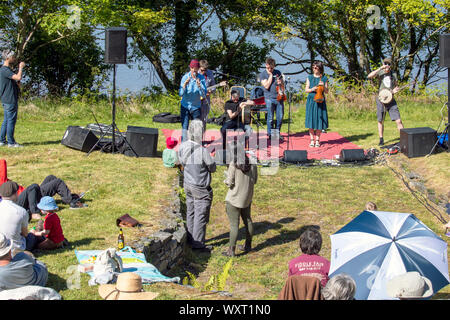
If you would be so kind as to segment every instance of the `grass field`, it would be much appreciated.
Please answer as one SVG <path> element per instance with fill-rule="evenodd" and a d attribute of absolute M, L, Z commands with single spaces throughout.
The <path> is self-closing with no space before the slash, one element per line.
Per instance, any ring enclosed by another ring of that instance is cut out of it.
<path fill-rule="evenodd" d="M 0 156 L 8 161 L 8 177 L 25 186 L 35 182 L 40 183 L 49 173 L 63 178 L 74 192 L 89 191 L 85 197 L 88 208 L 81 210 L 71 210 L 60 202 L 60 215 L 65 235 L 73 247 L 37 255 L 48 265 L 50 273 L 48 286 L 55 288 L 66 299 L 99 299 L 97 288 L 87 286 L 88 276 L 82 275 L 80 289 L 68 289 L 66 281 L 74 277 L 66 270 L 77 263 L 73 250 L 105 249 L 116 244 L 117 236 L 116 218 L 127 212 L 146 225 L 141 231 L 125 229 L 126 241 L 158 229 L 165 208 L 169 203 L 176 171 L 163 167 L 161 158 L 136 158 L 94 152 L 89 156 L 61 145 L 60 141 L 68 125 L 84 125 L 94 122 L 90 109 L 95 112 L 99 122 L 107 124 L 111 121 L 107 105 L 68 104 L 47 106 L 44 102 L 21 105 L 15 138 L 26 147 L 19 149 L 0 148 Z M 305 226 L 314 225 L 319 227 L 323 237 L 322 255 L 330 259 L 330 236 L 362 211 L 367 200 L 375 202 L 380 210 L 413 213 L 446 241 L 442 224 L 417 201 L 399 179 L 385 165 L 351 167 L 280 167 L 276 175 L 261 175 L 256 187 L 252 208 L 252 215 L 255 227 L 254 250 L 251 254 L 235 257 L 225 289 L 238 299 L 276 299 L 287 277 L 288 261 L 300 254 L 298 244 L 299 233 Z M 225 167 L 219 167 L 213 178 L 214 199 L 207 234 L 208 243 L 216 246 L 211 255 L 194 255 L 188 250 L 186 254 L 186 263 L 176 268 L 170 275 L 184 277 L 187 269 L 197 275 L 199 283 L 205 283 L 211 275 L 219 274 L 228 259 L 221 255 L 228 245 L 229 226 L 224 201 L 227 189 L 223 182 Z M 329 106 L 330 131 L 336 131 L 362 148 L 376 147 L 378 139 L 374 110 L 362 110 L 337 104 Z M 423 178 L 427 187 L 437 195 L 449 196 L 450 158 L 449 153 L 440 153 L 427 158 L 408 159 L 402 154 L 394 156 L 392 164 L 418 172 Z M 426 102 L 412 99 L 399 104 L 405 127 L 437 126 L 441 118 L 440 111 L 443 102 L 436 98 Z M 166 111 L 165 106 L 138 103 L 128 104 L 119 104 L 117 122 L 120 129 L 125 130 L 127 125 L 177 129 L 179 124 L 162 125 L 152 122 L 151 116 L 160 111 Z M 157 284 L 145 288 L 162 293 L 157 299 L 224 299 L 216 294 L 206 294 L 199 290 L 171 284 Z M 304 131 L 304 104 L 292 106 L 292 132 Z M 386 144 L 397 142 L 399 137 L 395 124 L 387 121 L 385 131 Z M 450 285 L 438 292 L 435 298 L 450 299 Z M 158 151 L 165 149 L 165 140 L 160 130 Z"/>

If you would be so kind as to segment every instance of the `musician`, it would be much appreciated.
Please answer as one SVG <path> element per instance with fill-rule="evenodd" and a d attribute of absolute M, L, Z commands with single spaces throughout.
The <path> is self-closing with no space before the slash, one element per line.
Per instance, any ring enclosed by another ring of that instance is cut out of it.
<path fill-rule="evenodd" d="M 210 93 L 214 93 L 216 91 L 215 87 L 210 89 L 208 88 L 215 86 L 216 84 L 213 73 L 212 71 L 208 69 L 209 65 L 208 61 L 206 60 L 200 60 L 199 63 L 200 67 L 199 70 L 199 74 L 203 75 L 205 78 L 206 87 L 207 87 L 206 97 L 207 98 L 202 100 L 201 109 L 201 119 L 203 123 L 203 127 L 205 131 L 206 129 L 206 125 L 208 117 L 210 110 Z"/>
<path fill-rule="evenodd" d="M 189 121 L 195 119 L 201 119 L 201 108 L 202 102 L 201 100 L 206 98 L 206 84 L 205 77 L 198 73 L 200 66 L 199 61 L 195 59 L 191 61 L 189 66 L 190 70 L 182 77 L 179 90 L 179 94 L 182 98 L 181 103 L 181 109 L 180 113 L 182 125 L 182 141 L 186 141 L 187 137 L 187 132 L 189 125 Z"/>
<path fill-rule="evenodd" d="M 252 130 L 250 126 L 242 123 L 242 118 L 241 114 L 242 110 L 245 106 L 250 106 L 256 104 L 251 100 L 246 100 L 240 96 L 239 91 L 235 90 L 232 90 L 231 95 L 231 99 L 225 103 L 225 112 L 226 118 L 221 130 L 222 137 L 223 141 L 223 150 L 226 150 L 226 138 L 227 130 L 232 130 L 241 129 L 245 131 L 245 138 L 247 142 L 251 134 Z"/>
<path fill-rule="evenodd" d="M 279 70 L 275 69 L 275 59 L 268 57 L 265 63 L 265 70 L 261 72 L 259 78 L 264 89 L 264 93 L 265 101 L 267 108 L 267 133 L 270 141 L 272 137 L 273 116 L 275 111 L 276 117 L 276 127 L 275 136 L 282 140 L 284 140 L 279 136 L 280 132 L 283 118 L 284 114 L 284 101 L 277 101 L 278 93 L 276 87 L 283 84 L 282 74 Z"/>
<path fill-rule="evenodd" d="M 319 86 L 323 86 L 323 93 L 328 93 L 328 80 L 324 73 L 324 67 L 322 62 L 318 61 L 314 61 L 312 67 L 313 74 L 307 77 L 305 87 L 305 91 L 308 95 L 306 104 L 305 127 L 309 129 L 310 141 L 310 147 L 320 147 L 320 141 L 321 131 L 328 129 L 328 118 L 326 102 L 325 100 L 319 103 L 314 100 L 316 94 Z"/>
<path fill-rule="evenodd" d="M 394 97 L 391 102 L 387 104 L 383 104 L 379 99 L 377 94 L 376 100 L 377 110 L 378 131 L 379 135 L 379 144 L 380 146 L 384 145 L 384 140 L 383 136 L 384 130 L 384 122 L 386 110 L 389 113 L 391 120 L 396 122 L 398 130 L 402 129 L 403 127 L 398 107 Z M 398 83 L 396 75 L 392 71 L 391 66 L 392 62 L 390 58 L 385 58 L 381 67 L 373 71 L 368 75 L 368 79 L 378 77 L 379 83 L 379 92 L 384 89 L 388 89 L 392 91 L 393 95 L 399 91 Z"/>

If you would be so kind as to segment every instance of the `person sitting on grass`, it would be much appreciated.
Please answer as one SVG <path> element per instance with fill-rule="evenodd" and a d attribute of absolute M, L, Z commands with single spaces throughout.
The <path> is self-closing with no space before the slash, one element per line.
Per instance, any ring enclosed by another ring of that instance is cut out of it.
<path fill-rule="evenodd" d="M 332 277 L 327 283 L 325 287 L 324 287 L 322 291 L 322 295 L 325 300 L 353 300 L 356 292 L 356 283 L 353 278 L 346 274 L 342 273 Z"/>
<path fill-rule="evenodd" d="M 17 205 L 15 202 L 17 200 L 18 184 L 12 181 L 8 181 L 0 185 L 0 195 L 3 199 L 0 203 L 0 232 L 12 241 L 12 250 L 14 255 L 18 252 L 23 251 L 27 248 L 26 243 L 27 245 L 28 226 L 29 216 L 25 209 Z"/>
<path fill-rule="evenodd" d="M 169 168 L 173 168 L 179 165 L 178 160 L 177 153 L 174 149 L 178 142 L 177 140 L 169 136 L 166 140 L 166 147 L 167 147 L 163 152 L 162 157 L 164 166 Z"/>
<path fill-rule="evenodd" d="M 296 258 L 292 259 L 289 263 L 289 276 L 296 275 L 314 276 L 318 278 L 321 282 L 322 287 L 325 287 L 329 279 L 328 275 L 330 267 L 330 262 L 325 258 L 319 255 L 322 244 L 322 237 L 319 231 L 314 228 L 309 228 L 300 235 L 300 240 L 299 242 L 300 248 L 303 254 Z"/>
<path fill-rule="evenodd" d="M 14 289 L 30 285 L 37 286 L 45 286 L 48 279 L 48 271 L 45 264 L 28 254 L 21 252 L 12 257 L 11 250 L 13 246 L 12 241 L 2 233 L 0 233 L 0 291 L 3 290 Z"/>
<path fill-rule="evenodd" d="M 66 241 L 65 240 L 59 217 L 56 212 L 58 208 L 55 201 L 52 197 L 46 196 L 40 200 L 37 206 L 45 216 L 43 226 L 43 230 L 38 231 L 36 230 L 31 230 L 35 237 L 35 248 L 43 250 L 53 250 L 59 248 L 61 248 Z"/>
<path fill-rule="evenodd" d="M 366 203 L 365 210 L 368 211 L 377 211 L 377 205 L 373 202 L 370 201 Z"/>

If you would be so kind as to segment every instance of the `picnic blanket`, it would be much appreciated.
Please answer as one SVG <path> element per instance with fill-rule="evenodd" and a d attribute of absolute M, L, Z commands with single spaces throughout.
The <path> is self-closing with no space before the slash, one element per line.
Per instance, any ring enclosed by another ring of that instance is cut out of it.
<path fill-rule="evenodd" d="M 127 247 L 116 253 L 122 259 L 123 265 L 123 272 L 133 272 L 141 276 L 143 284 L 149 284 L 159 282 L 170 282 L 179 283 L 181 278 L 175 277 L 171 278 L 163 275 L 156 267 L 146 261 L 144 254 L 135 252 L 132 248 L 128 247 Z M 93 258 L 99 254 L 104 250 L 75 250 L 75 254 L 80 265 L 81 264 L 94 264 Z M 95 274 L 91 271 L 86 273 L 92 278 Z"/>

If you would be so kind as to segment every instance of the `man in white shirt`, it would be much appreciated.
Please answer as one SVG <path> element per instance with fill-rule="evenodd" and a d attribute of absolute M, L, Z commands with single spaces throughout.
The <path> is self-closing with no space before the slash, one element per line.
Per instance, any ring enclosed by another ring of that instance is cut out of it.
<path fill-rule="evenodd" d="M 0 195 L 3 199 L 0 203 L 0 233 L 2 233 L 8 238 L 12 240 L 12 249 L 13 255 L 18 252 L 26 250 L 26 238 L 28 234 L 28 220 L 29 216 L 25 209 L 14 203 L 17 201 L 17 192 L 19 187 L 17 183 L 12 181 L 8 181 L 0 186 Z"/>

